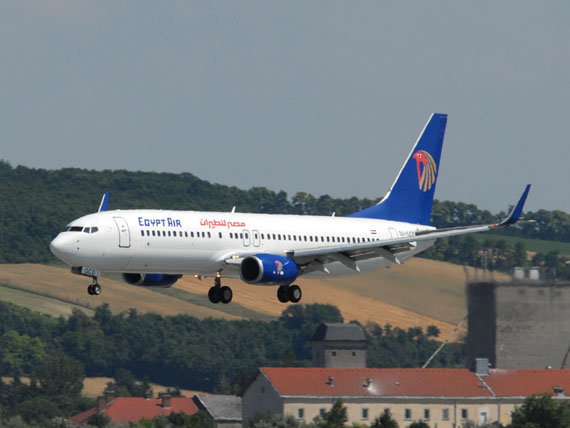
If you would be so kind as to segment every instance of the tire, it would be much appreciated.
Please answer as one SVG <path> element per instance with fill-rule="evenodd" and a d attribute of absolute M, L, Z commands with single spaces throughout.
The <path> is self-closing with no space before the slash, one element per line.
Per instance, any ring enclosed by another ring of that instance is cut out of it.
<path fill-rule="evenodd" d="M 102 287 L 98 284 L 94 284 L 92 287 L 93 291 L 93 294 L 98 296 L 99 295 L 100 295 L 102 291 Z"/>
<path fill-rule="evenodd" d="M 285 303 L 289 302 L 288 287 L 286 286 L 280 286 L 277 291 L 277 295 L 278 299 L 281 303 Z"/>
<path fill-rule="evenodd" d="M 221 298 L 219 288 L 214 286 L 209 289 L 208 296 L 210 302 L 216 304 L 220 302 Z"/>
<path fill-rule="evenodd" d="M 289 285 L 287 292 L 289 299 L 292 303 L 297 303 L 301 300 L 302 294 L 300 287 L 296 285 L 291 285 L 290 287 Z"/>
<path fill-rule="evenodd" d="M 93 287 L 94 286 L 90 285 L 87 287 L 87 291 L 89 295 L 94 295 L 94 292 Z"/>
<path fill-rule="evenodd" d="M 219 289 L 219 292 L 220 300 L 223 304 L 227 304 L 231 302 L 233 295 L 231 288 L 227 286 L 224 286 Z"/>

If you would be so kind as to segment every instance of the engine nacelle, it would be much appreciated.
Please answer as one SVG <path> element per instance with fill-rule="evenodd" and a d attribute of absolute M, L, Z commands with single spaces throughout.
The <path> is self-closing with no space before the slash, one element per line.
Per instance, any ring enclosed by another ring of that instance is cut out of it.
<path fill-rule="evenodd" d="M 123 280 L 129 284 L 133 285 L 155 287 L 167 288 L 172 286 L 183 275 L 161 274 L 150 274 L 128 273 L 123 273 L 122 276 Z"/>
<path fill-rule="evenodd" d="M 272 254 L 258 254 L 246 257 L 242 262 L 240 268 L 240 276 L 243 281 L 250 284 L 273 285 L 290 285 L 297 277 L 299 272 L 296 264 L 291 258 Z"/>

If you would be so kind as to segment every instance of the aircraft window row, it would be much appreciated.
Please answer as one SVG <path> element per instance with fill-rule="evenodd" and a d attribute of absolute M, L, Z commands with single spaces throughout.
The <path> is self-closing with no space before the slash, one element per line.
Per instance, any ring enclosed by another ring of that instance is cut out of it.
<path fill-rule="evenodd" d="M 145 236 L 172 237 L 184 237 L 189 238 L 187 237 L 195 238 L 193 237 L 200 238 L 210 238 L 212 237 L 210 232 L 203 232 L 171 231 L 157 230 L 159 231 L 154 230 L 150 231 L 151 230 L 141 230 L 141 236 Z"/>
<path fill-rule="evenodd" d="M 306 242 L 320 242 L 347 243 L 360 243 L 371 242 L 379 240 L 378 238 L 362 237 L 318 236 L 308 235 L 299 235 L 267 233 L 260 233 L 261 240 L 278 240 Z M 204 238 L 211 238 L 212 236 L 210 232 L 167 231 L 141 230 L 141 236 L 148 236 Z M 230 239 L 249 240 L 250 238 L 249 233 L 245 232 L 229 232 Z M 87 233 L 94 233 L 98 230 L 96 227 L 89 228 L 91 231 L 82 230 Z M 223 238 L 222 232 L 218 232 L 219 239 Z M 77 231 L 81 231 L 83 227 L 77 227 Z M 255 234 L 255 239 L 258 239 L 259 235 Z"/>
<path fill-rule="evenodd" d="M 64 232 L 70 231 L 71 232 L 83 232 L 88 234 L 92 234 L 98 232 L 98 227 L 93 227 L 73 226 L 67 226 L 64 228 Z"/>

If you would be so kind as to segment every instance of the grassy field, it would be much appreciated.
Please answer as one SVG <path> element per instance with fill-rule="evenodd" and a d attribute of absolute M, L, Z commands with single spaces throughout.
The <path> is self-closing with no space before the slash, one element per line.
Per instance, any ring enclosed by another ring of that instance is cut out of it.
<path fill-rule="evenodd" d="M 86 292 L 86 287 L 90 280 L 84 277 L 72 275 L 67 268 L 52 266 L 21 264 L 17 265 L 0 265 L 0 298 L 24 306 L 54 315 L 68 316 L 73 308 L 79 308 L 92 313 L 94 308 L 104 302 L 108 303 L 115 314 L 135 308 L 140 312 L 155 312 L 163 315 L 188 314 L 201 318 L 208 317 L 219 317 L 227 319 L 242 318 L 264 320 L 274 319 L 280 315 L 286 306 L 276 300 L 276 287 L 250 286 L 236 279 L 224 279 L 224 283 L 231 286 L 234 292 L 234 299 L 230 305 L 212 305 L 205 294 L 213 281 L 209 278 L 201 281 L 191 276 L 185 276 L 171 289 L 160 289 L 129 286 L 115 277 L 101 279 L 104 289 L 102 296 L 89 296 Z M 363 323 L 370 321 L 383 325 L 387 323 L 404 328 L 419 326 L 425 328 L 429 325 L 437 325 L 445 336 L 465 314 L 465 297 L 464 292 L 465 274 L 462 267 L 446 263 L 422 259 L 413 259 L 405 264 L 358 276 L 317 280 L 297 280 L 303 291 L 303 303 L 327 303 L 339 307 L 346 321 L 357 320 Z"/>
<path fill-rule="evenodd" d="M 503 239 L 509 244 L 513 245 L 518 242 L 523 242 L 526 246 L 527 251 L 535 253 L 540 252 L 545 253 L 554 250 L 559 250 L 561 254 L 566 254 L 570 255 L 570 242 L 553 241 L 534 239 L 529 239 L 511 236 L 506 236 L 490 233 L 479 233 L 473 235 L 480 243 L 488 239 L 494 241 Z"/>

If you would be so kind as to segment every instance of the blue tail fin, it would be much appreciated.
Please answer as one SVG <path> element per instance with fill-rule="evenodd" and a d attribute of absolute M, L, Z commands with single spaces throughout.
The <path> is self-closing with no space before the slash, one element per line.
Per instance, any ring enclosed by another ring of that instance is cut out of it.
<path fill-rule="evenodd" d="M 440 158 L 447 119 L 447 114 L 434 113 L 431 116 L 421 134 L 411 151 L 391 188 L 382 201 L 375 205 L 350 215 L 352 217 L 383 219 L 427 225 L 429 224 L 440 163 Z"/>

